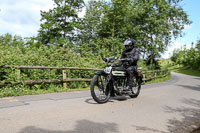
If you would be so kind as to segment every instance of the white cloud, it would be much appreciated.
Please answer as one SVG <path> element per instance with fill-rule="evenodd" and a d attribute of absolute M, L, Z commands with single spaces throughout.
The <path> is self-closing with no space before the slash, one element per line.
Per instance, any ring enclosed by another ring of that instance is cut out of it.
<path fill-rule="evenodd" d="M 184 30 L 190 30 L 192 28 L 192 24 L 188 25 L 184 25 Z"/>
<path fill-rule="evenodd" d="M 162 53 L 162 58 L 166 59 L 171 57 L 173 53 L 174 50 L 177 49 L 183 48 L 186 47 L 187 49 L 191 48 L 191 44 L 186 44 L 188 43 L 177 41 L 175 41 L 171 43 L 171 46 L 169 46 L 167 51 L 163 54 Z"/>
<path fill-rule="evenodd" d="M 5 0 L 3 1 L 4 0 L 0 1 L 0 35 L 8 33 L 10 33 L 14 35 L 19 35 L 23 37 L 27 37 L 36 36 L 38 31 L 40 27 L 40 21 L 41 17 L 40 15 L 40 11 L 48 11 L 48 10 L 53 8 L 54 7 L 54 3 L 53 0 Z M 84 14 L 85 16 L 86 8 L 83 8 L 82 12 L 80 14 L 79 12 L 79 17 L 83 18 Z"/>
<path fill-rule="evenodd" d="M 16 34 L 25 37 L 35 36 L 36 35 L 40 25 L 40 18 L 41 18 L 40 14 L 40 10 L 45 11 L 50 10 L 48 9 L 53 8 L 53 1 L 51 0 L 42 0 L 44 1 L 38 0 L 7 0 L 5 1 L 0 1 L 0 10 L 1 8 L 0 15 L 0 34 L 3 34 L 10 33 L 14 35 Z"/>

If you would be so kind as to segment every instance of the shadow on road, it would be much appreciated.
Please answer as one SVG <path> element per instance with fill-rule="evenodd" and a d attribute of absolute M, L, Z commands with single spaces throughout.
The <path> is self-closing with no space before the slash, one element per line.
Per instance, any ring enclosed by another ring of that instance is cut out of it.
<path fill-rule="evenodd" d="M 191 89 L 196 91 L 200 91 L 200 85 L 196 86 L 192 86 L 184 85 L 177 85 L 183 87 L 187 89 Z"/>
<path fill-rule="evenodd" d="M 155 129 L 147 127 L 139 126 L 133 125 L 133 127 L 135 127 L 137 131 L 144 131 L 148 133 L 149 132 L 162 133 L 166 133 L 166 132 L 158 130 L 159 129 Z"/>
<path fill-rule="evenodd" d="M 29 126 L 23 129 L 22 129 L 20 133 L 101 133 L 112 132 L 119 133 L 117 126 L 117 124 L 113 123 L 102 123 L 94 122 L 87 120 L 81 120 L 77 122 L 76 127 L 74 130 L 64 131 L 49 130 L 47 129 L 38 128 L 34 126 Z"/>
<path fill-rule="evenodd" d="M 126 96 L 115 96 L 117 97 L 112 97 L 111 100 L 115 100 L 120 101 L 128 100 L 129 98 Z"/>
<path fill-rule="evenodd" d="M 167 106 L 164 107 L 165 111 L 168 113 L 179 113 L 183 118 L 181 120 L 177 120 L 176 118 L 167 120 L 169 124 L 168 126 L 168 130 L 171 132 L 181 133 L 182 132 L 189 132 L 195 129 L 190 125 L 193 125 L 200 126 L 200 100 L 192 99 L 185 99 L 184 98 L 183 103 L 190 106 L 185 106 L 174 108 Z"/>
<path fill-rule="evenodd" d="M 15 101 L 11 103 L 12 102 L 9 102 L 5 101 L 7 102 L 2 103 L 4 102 L 1 103 L 0 101 L 0 111 L 2 109 L 15 107 L 24 106 L 30 105 L 30 104 L 23 101 L 22 102 L 20 101 Z"/>
<path fill-rule="evenodd" d="M 99 104 L 95 102 L 92 98 L 89 98 L 85 100 L 86 103 L 93 104 Z"/>
<path fill-rule="evenodd" d="M 130 99 L 125 96 L 117 96 L 115 97 L 111 97 L 108 102 L 114 102 L 115 100 L 119 101 L 123 101 L 128 99 Z M 99 104 L 95 102 L 92 98 L 89 98 L 85 100 L 86 103 L 93 104 Z"/>
<path fill-rule="evenodd" d="M 200 80 L 200 78 L 193 78 L 196 79 Z"/>

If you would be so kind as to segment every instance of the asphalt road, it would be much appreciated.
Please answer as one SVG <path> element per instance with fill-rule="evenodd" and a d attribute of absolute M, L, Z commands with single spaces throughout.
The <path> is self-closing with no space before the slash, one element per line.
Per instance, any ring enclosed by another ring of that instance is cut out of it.
<path fill-rule="evenodd" d="M 3 98 L 0 99 L 0 133 L 167 133 L 171 132 L 178 133 L 188 133 L 200 123 L 200 78 L 198 77 L 184 75 L 182 74 L 172 73 L 172 78 L 168 81 L 162 83 L 147 85 L 143 85 L 139 98 L 133 99 L 126 97 L 119 97 L 111 100 L 105 104 L 97 104 L 92 99 L 89 91 L 72 92 L 62 93 L 56 93 L 40 95 Z"/>

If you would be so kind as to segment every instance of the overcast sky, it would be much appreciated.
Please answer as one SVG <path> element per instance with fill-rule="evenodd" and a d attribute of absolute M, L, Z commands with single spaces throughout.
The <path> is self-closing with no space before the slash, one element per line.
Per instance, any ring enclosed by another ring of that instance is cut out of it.
<path fill-rule="evenodd" d="M 40 26 L 40 11 L 47 11 L 52 8 L 53 8 L 53 1 L 51 0 L 0 0 L 0 35 L 7 34 L 5 33 L 10 33 L 13 35 L 19 35 L 23 37 L 27 37 L 36 36 Z M 172 46 L 168 48 L 168 51 L 161 57 L 165 58 L 170 57 L 168 56 L 172 54 L 173 49 L 182 47 L 183 45 L 187 45 L 188 49 L 190 47 L 192 42 L 196 42 L 200 37 L 200 17 L 199 10 L 200 0 L 182 0 L 184 1 L 180 4 L 189 15 L 189 19 L 193 21 L 193 22 L 190 26 L 186 26 L 185 31 L 184 29 L 185 36 L 182 38 L 178 38 L 177 40 L 173 40 Z M 83 17 L 83 12 L 79 15 Z"/>
<path fill-rule="evenodd" d="M 40 10 L 47 11 L 51 8 L 53 8 L 53 4 L 52 0 L 0 0 L 0 35 L 8 33 L 15 35 L 16 34 L 25 37 L 35 36 L 36 35 L 40 25 L 40 18 L 41 18 L 40 14 Z"/>

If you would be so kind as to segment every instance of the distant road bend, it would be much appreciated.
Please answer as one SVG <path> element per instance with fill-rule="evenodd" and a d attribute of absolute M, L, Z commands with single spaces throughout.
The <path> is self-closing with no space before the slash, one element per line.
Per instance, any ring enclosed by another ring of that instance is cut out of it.
<path fill-rule="evenodd" d="M 70 92 L 46 94 L 42 95 L 22 96 L 16 97 L 0 98 L 0 132 L 3 133 L 167 133 L 171 132 L 178 133 L 187 133 L 194 129 L 200 122 L 200 77 L 190 76 L 176 73 L 172 73 L 172 78 L 168 81 L 161 83 L 147 85 L 143 85 L 139 97 L 135 99 L 131 99 L 127 97 L 118 97 L 109 101 L 107 104 L 98 104 L 94 102 L 90 95 L 89 91 Z"/>

